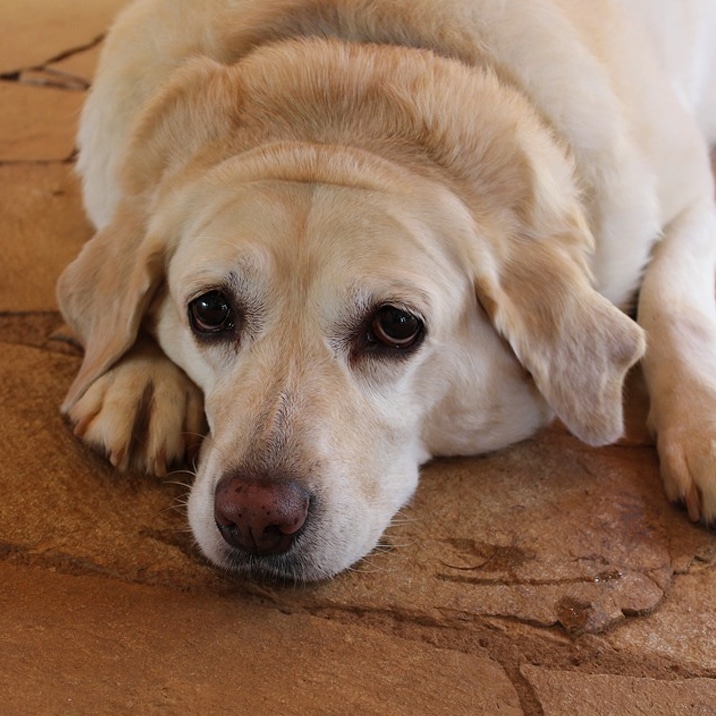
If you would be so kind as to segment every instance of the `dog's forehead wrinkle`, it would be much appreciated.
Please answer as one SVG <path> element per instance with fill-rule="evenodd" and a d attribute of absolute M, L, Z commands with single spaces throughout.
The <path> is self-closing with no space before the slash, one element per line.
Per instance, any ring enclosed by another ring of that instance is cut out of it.
<path fill-rule="evenodd" d="M 451 242 L 439 242 L 437 249 L 425 226 L 438 224 L 441 213 L 436 207 L 427 207 L 408 191 L 403 198 L 388 191 L 327 184 L 322 182 L 301 184 L 271 180 L 217 190 L 225 197 L 211 195 L 191 227 L 187 240 L 195 248 L 182 251 L 198 254 L 195 260 L 200 266 L 209 263 L 213 256 L 218 264 L 222 258 L 228 262 L 246 261 L 245 253 L 266 255 L 242 272 L 245 276 L 258 277 L 272 273 L 270 266 L 263 265 L 268 257 L 281 262 L 288 278 L 305 280 L 320 274 L 315 268 L 348 269 L 356 262 L 370 265 L 382 262 L 399 269 L 404 265 L 430 263 L 428 259 L 446 261 Z"/>
<path fill-rule="evenodd" d="M 192 237 L 181 244 L 170 261 L 168 273 L 170 282 L 177 288 L 183 299 L 201 294 L 206 288 L 225 288 L 245 298 L 255 296 L 258 300 L 262 291 L 267 290 L 262 285 L 262 278 L 272 273 L 272 256 L 259 244 L 250 244 L 235 237 L 228 238 L 217 232 L 207 232 Z"/>
<path fill-rule="evenodd" d="M 318 191 L 312 206 L 306 231 L 310 234 L 304 240 L 314 245 L 313 263 L 319 270 L 310 273 L 317 285 L 326 280 L 330 286 L 334 283 L 333 274 L 338 271 L 345 277 L 348 288 L 343 302 L 355 313 L 365 312 L 376 304 L 394 302 L 419 311 L 429 311 L 434 295 L 448 284 L 454 285 L 457 262 L 447 241 L 436 242 L 431 224 L 437 223 L 436 219 L 415 207 L 413 199 L 396 208 L 395 197 L 374 193 L 365 200 L 353 202 L 349 193 L 322 194 Z"/>

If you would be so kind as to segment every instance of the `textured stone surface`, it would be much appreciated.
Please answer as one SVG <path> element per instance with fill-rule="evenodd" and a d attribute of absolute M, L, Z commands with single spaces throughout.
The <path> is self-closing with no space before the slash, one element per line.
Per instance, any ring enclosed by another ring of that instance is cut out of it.
<path fill-rule="evenodd" d="M 647 402 L 638 372 L 633 375 L 627 396 L 628 436 L 618 446 L 588 449 L 556 426 L 534 439 L 483 458 L 438 461 L 426 467 L 413 504 L 401 513 L 375 553 L 332 582 L 303 588 L 249 583 L 215 571 L 198 555 L 181 508 L 190 475 L 176 474 L 163 481 L 136 476 L 118 477 L 103 459 L 82 448 L 59 416 L 58 407 L 79 363 L 78 351 L 65 340 L 54 297 L 55 278 L 92 232 L 85 220 L 71 161 L 78 108 L 98 57 L 100 36 L 121 1 L 83 0 L 70 5 L 31 0 L 5 8 L 0 56 L 0 360 L 0 698 L 3 713 L 110 713 L 523 714 L 530 716 L 714 713 L 716 535 L 692 524 L 663 498 L 654 449 L 645 428 Z"/>
<path fill-rule="evenodd" d="M 70 3 L 55 2 L 51 0 L 24 0 L 20 2 L 2 1 L 2 41 L 0 45 L 0 75 L 44 64 L 54 58 L 70 54 L 88 45 L 92 45 L 106 30 L 108 25 L 119 9 L 127 4 L 127 0 L 74 0 Z"/>
<path fill-rule="evenodd" d="M 0 283 L 0 311 L 41 311 L 56 308 L 54 286 L 61 270 L 77 253 L 82 245 L 91 235 L 91 229 L 82 212 L 78 186 L 71 165 L 59 163 L 44 165 L 33 164 L 3 165 L 0 161 L 0 211 L 2 215 L 2 279 Z"/>
<path fill-rule="evenodd" d="M 716 702 L 716 682 L 711 679 L 698 679 L 666 681 L 601 674 L 582 674 L 570 671 L 555 671 L 525 666 L 523 672 L 535 689 L 543 709 L 544 716 L 563 716 L 574 714 L 581 716 L 611 716 L 618 714 L 653 716 L 708 716 L 713 713 Z"/>
<path fill-rule="evenodd" d="M 675 662 L 708 669 L 716 674 L 716 575 L 712 567 L 714 557 L 712 553 L 706 557 L 705 567 L 696 563 L 690 573 L 677 580 L 669 593 L 669 597 L 661 609 L 649 620 L 639 620 L 626 624 L 607 636 L 609 643 L 621 651 L 637 657 L 645 653 L 662 656 Z"/>
<path fill-rule="evenodd" d="M 523 713 L 516 693 L 502 668 L 481 654 L 466 654 L 404 639 L 361 627 L 341 625 L 311 616 L 286 616 L 253 601 L 190 595 L 131 586 L 123 588 L 119 599 L 110 580 L 65 577 L 0 565 L 0 692 L 4 713 L 245 713 L 295 715 L 344 713 L 407 716 L 438 713 L 449 703 L 452 714 L 470 716 L 499 714 L 518 716 Z M 47 649 L 48 644 L 66 645 L 64 649 Z"/>
<path fill-rule="evenodd" d="M 11 108 L 0 112 L 0 161 L 13 161 L 66 160 L 73 154 L 75 143 L 76 120 L 85 95 L 81 92 L 65 90 L 48 86 L 33 86 L 29 84 L 0 82 L 0 107 Z"/>

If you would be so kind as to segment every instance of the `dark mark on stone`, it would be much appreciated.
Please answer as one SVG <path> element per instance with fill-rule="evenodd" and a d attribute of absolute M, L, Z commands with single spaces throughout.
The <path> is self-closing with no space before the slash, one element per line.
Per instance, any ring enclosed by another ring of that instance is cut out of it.
<path fill-rule="evenodd" d="M 565 596 L 556 604 L 555 611 L 560 624 L 569 632 L 574 634 L 583 632 L 588 624 L 593 613 L 592 605 L 569 596 Z"/>

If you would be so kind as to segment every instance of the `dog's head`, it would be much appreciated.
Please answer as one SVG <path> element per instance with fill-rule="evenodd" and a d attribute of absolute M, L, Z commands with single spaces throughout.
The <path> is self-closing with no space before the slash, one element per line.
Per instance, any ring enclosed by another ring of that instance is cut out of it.
<path fill-rule="evenodd" d="M 333 142 L 295 141 L 291 135 L 237 152 L 225 152 L 225 136 L 237 115 L 237 97 L 249 95 L 267 117 L 266 99 L 246 92 L 247 70 L 239 80 L 225 68 L 203 65 L 183 74 L 180 96 L 166 96 L 151 115 L 162 119 L 138 131 L 138 142 L 152 143 L 130 180 L 138 187 L 61 278 L 59 293 L 64 312 L 85 339 L 86 359 L 67 399 L 71 403 L 131 346 L 143 320 L 164 350 L 203 389 L 209 428 L 189 502 L 189 521 L 202 550 L 219 565 L 306 580 L 332 576 L 366 554 L 416 487 L 419 464 L 434 454 L 492 450 L 528 436 L 555 412 L 577 436 L 595 445 L 617 439 L 622 429 L 621 389 L 625 373 L 644 349 L 640 329 L 592 289 L 585 260 L 591 241 L 576 198 L 567 160 L 536 128 L 537 120 L 500 104 L 506 119 L 490 104 L 491 127 L 483 117 L 470 117 L 490 138 L 480 138 L 481 158 L 456 149 L 461 127 L 450 136 L 434 129 L 415 143 L 429 149 L 427 161 L 400 137 L 377 152 L 373 140 Z M 173 142 L 185 148 L 213 145 L 197 162 L 173 161 Z M 165 179 L 150 191 L 152 156 L 160 157 Z M 341 57 L 324 58 L 320 60 L 337 76 Z M 481 78 L 486 90 L 501 97 L 495 78 Z M 287 65 L 312 69 L 293 53 Z M 285 80 L 296 93 L 298 79 Z"/>

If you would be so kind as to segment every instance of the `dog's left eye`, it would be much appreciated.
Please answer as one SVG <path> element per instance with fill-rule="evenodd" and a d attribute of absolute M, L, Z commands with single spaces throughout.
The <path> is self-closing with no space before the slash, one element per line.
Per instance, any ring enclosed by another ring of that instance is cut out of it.
<path fill-rule="evenodd" d="M 188 310 L 189 320 L 194 332 L 200 335 L 215 334 L 231 330 L 234 325 L 233 312 L 228 299 L 222 291 L 211 291 L 196 298 L 189 305 Z"/>
<path fill-rule="evenodd" d="M 413 314 L 393 306 L 388 305 L 380 307 L 374 315 L 370 325 L 369 340 L 373 343 L 379 343 L 387 347 L 395 349 L 407 349 L 416 346 L 422 338 L 424 333 L 424 326 L 421 320 Z"/>

